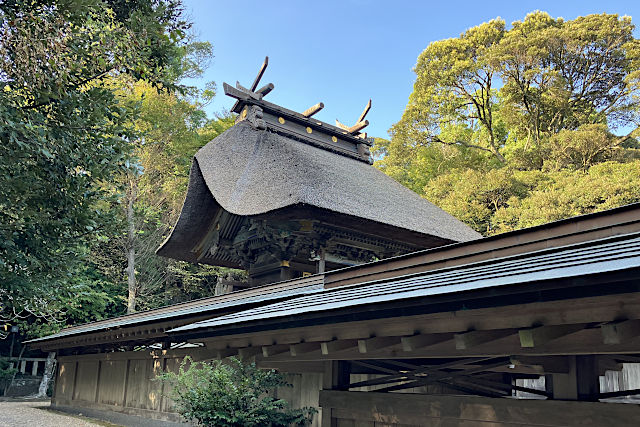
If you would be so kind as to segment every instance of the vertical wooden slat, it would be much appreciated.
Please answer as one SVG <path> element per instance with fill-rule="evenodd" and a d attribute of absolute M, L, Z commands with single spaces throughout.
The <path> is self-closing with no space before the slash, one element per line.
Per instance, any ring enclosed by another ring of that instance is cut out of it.
<path fill-rule="evenodd" d="M 124 407 L 126 406 L 126 402 L 128 386 L 129 372 L 131 363 L 131 359 L 127 359 L 125 369 L 124 385 L 123 389 L 122 402 L 122 406 Z"/>
<path fill-rule="evenodd" d="M 69 395 L 70 396 L 70 400 L 73 400 L 75 396 L 76 386 L 78 376 L 77 374 L 78 370 L 78 366 L 79 362 L 77 361 L 76 361 L 73 375 L 74 375 L 72 382 L 73 385 Z"/>
<path fill-rule="evenodd" d="M 100 385 L 101 374 L 102 368 L 102 361 L 99 360 L 98 363 L 97 373 L 96 386 L 94 400 L 98 404 Z"/>

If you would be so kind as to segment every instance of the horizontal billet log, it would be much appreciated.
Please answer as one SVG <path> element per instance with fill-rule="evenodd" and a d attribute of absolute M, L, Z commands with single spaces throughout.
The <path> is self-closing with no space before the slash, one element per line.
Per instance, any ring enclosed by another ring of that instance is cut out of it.
<path fill-rule="evenodd" d="M 275 86 L 274 85 L 273 83 L 270 83 L 266 85 L 257 90 L 256 93 L 259 94 L 264 97 L 265 96 L 273 90 Z"/>
<path fill-rule="evenodd" d="M 324 108 L 324 103 L 321 102 L 314 105 L 303 112 L 301 114 L 306 117 L 311 117 L 320 111 Z"/>

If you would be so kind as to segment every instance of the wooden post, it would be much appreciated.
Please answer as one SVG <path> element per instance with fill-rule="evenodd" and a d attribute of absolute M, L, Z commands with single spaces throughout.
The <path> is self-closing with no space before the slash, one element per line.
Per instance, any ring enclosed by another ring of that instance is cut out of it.
<path fill-rule="evenodd" d="M 38 361 L 34 359 L 31 374 L 33 376 L 37 376 L 38 366 Z"/>
<path fill-rule="evenodd" d="M 546 387 L 552 391 L 553 399 L 563 400 L 598 401 L 599 388 L 598 365 L 597 356 L 589 355 L 580 355 L 578 356 L 568 356 L 569 366 L 569 371 L 567 374 L 559 373 L 554 373 L 550 375 L 551 379 L 551 383 Z"/>
<path fill-rule="evenodd" d="M 281 281 L 290 280 L 292 277 L 291 269 L 290 268 L 290 264 L 289 260 L 282 260 L 280 264 L 280 279 Z"/>
<path fill-rule="evenodd" d="M 350 375 L 348 362 L 342 361 L 326 361 L 325 366 L 322 385 L 324 390 L 347 390 L 350 382 Z M 332 426 L 336 425 L 332 417 L 331 408 L 321 408 L 321 412 L 320 414 L 322 426 Z"/>
<path fill-rule="evenodd" d="M 26 360 L 22 360 L 20 363 L 20 372 L 21 374 L 25 374 L 26 370 Z"/>
<path fill-rule="evenodd" d="M 599 373 L 597 356 L 593 355 L 580 355 L 576 357 L 577 392 L 578 401 L 598 401 L 599 387 Z"/>
<path fill-rule="evenodd" d="M 324 273 L 325 271 L 326 266 L 325 255 L 325 249 L 321 249 L 320 252 L 320 254 L 318 262 L 318 269 L 317 273 Z"/>
<path fill-rule="evenodd" d="M 569 368 L 569 372 L 565 374 L 559 373 L 550 375 L 552 378 L 552 382 L 551 386 L 553 394 L 553 399 L 560 400 L 577 400 L 577 393 L 576 360 L 576 356 L 568 356 Z"/>

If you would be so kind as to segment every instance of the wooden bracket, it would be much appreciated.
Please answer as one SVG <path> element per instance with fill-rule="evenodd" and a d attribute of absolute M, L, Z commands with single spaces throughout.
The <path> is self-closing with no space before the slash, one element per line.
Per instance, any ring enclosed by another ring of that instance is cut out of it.
<path fill-rule="evenodd" d="M 276 355 L 281 354 L 288 352 L 289 352 L 289 345 L 279 345 L 275 344 L 277 345 L 263 346 L 262 347 L 262 353 L 263 357 L 272 357 Z"/>
<path fill-rule="evenodd" d="M 450 334 L 417 334 L 417 335 L 401 337 L 401 342 L 403 351 L 410 352 L 427 347 L 438 344 L 451 339 L 452 338 Z"/>
<path fill-rule="evenodd" d="M 320 344 L 317 342 L 301 342 L 303 343 L 293 344 L 289 346 L 291 356 L 297 356 L 315 351 L 320 350 Z"/>
<path fill-rule="evenodd" d="M 217 351 L 217 358 L 219 359 L 223 359 L 228 357 L 235 356 L 238 354 L 238 350 L 234 348 L 227 348 L 225 349 L 221 349 Z"/>
<path fill-rule="evenodd" d="M 622 321 L 612 322 L 601 325 L 601 329 L 603 337 L 604 344 L 622 344 L 631 339 L 640 335 L 640 320 L 626 320 Z"/>
<path fill-rule="evenodd" d="M 244 347 L 246 348 L 242 348 L 238 349 L 238 354 L 241 359 L 249 359 L 254 356 L 258 354 L 262 354 L 262 347 Z"/>
<path fill-rule="evenodd" d="M 457 350 L 466 350 L 476 346 L 497 340 L 514 334 L 514 332 L 510 330 L 487 330 L 475 331 L 476 330 L 458 334 L 454 334 L 455 346 Z"/>
<path fill-rule="evenodd" d="M 400 343 L 400 337 L 374 337 L 366 339 L 361 339 L 357 340 L 357 344 L 359 353 L 370 353 L 374 351 L 394 346 Z"/>
<path fill-rule="evenodd" d="M 543 326 L 526 329 L 522 329 L 518 331 L 521 347 L 528 348 L 532 348 L 542 346 L 548 342 L 576 332 L 583 329 L 584 325 L 555 325 L 553 326 Z"/>
<path fill-rule="evenodd" d="M 355 347 L 357 345 L 355 341 L 351 340 L 334 340 L 330 341 L 320 343 L 321 348 L 321 352 L 323 355 L 327 355 L 344 350 Z"/>

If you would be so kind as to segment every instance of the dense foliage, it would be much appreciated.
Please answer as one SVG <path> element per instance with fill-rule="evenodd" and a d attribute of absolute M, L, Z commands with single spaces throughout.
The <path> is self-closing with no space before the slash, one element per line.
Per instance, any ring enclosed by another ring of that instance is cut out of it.
<path fill-rule="evenodd" d="M 295 425 L 302 426 L 310 424 L 316 409 L 311 408 L 292 409 L 287 401 L 273 397 L 278 388 L 290 386 L 283 375 L 273 370 L 259 370 L 254 363 L 246 364 L 235 358 L 231 358 L 226 361 L 194 362 L 187 356 L 176 373 L 168 372 L 159 377 L 171 385 L 170 397 L 174 400 L 177 411 L 186 419 L 208 427 L 244 427 L 261 426 L 282 427 Z"/>
<path fill-rule="evenodd" d="M 211 56 L 211 44 L 192 40 L 178 0 L 9 0 L 0 3 L 0 196 L 0 322 L 21 324 L 21 330 L 29 335 L 43 335 L 66 324 L 90 321 L 124 312 L 127 305 L 127 250 L 125 242 L 129 225 L 133 223 L 134 251 L 141 261 L 133 272 L 144 285 L 146 299 L 139 307 L 147 308 L 171 302 L 160 295 L 176 281 L 168 272 L 182 268 L 150 256 L 174 219 L 187 181 L 190 158 L 199 147 L 230 125 L 228 118 L 208 120 L 201 107 L 215 92 L 211 85 L 203 93 L 179 84 L 180 78 L 198 76 Z M 130 222 L 123 207 L 131 201 L 135 216 Z M 214 270 L 206 279 L 215 283 L 219 272 Z M 140 194 L 131 198 L 131 184 Z M 185 293 L 176 299 L 188 299 L 191 295 Z"/>
<path fill-rule="evenodd" d="M 492 234 L 640 201 L 637 178 L 640 165 L 637 135 L 640 94 L 640 41 L 634 38 L 631 18 L 605 14 L 584 16 L 568 21 L 536 11 L 507 29 L 504 21 L 497 19 L 469 29 L 459 37 L 431 43 L 420 55 L 415 69 L 417 79 L 402 119 L 391 128 L 391 140 L 377 139 L 377 167 L 485 234 Z"/>

